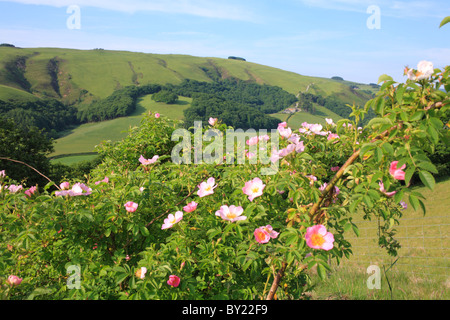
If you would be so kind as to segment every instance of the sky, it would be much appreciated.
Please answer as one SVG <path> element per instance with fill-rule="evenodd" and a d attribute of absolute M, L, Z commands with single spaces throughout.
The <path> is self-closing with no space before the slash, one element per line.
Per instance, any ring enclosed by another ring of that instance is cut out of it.
<path fill-rule="evenodd" d="M 450 24 L 438 28 L 443 17 L 450 16 L 450 0 L 419 1 L 357 0 L 151 0 L 0 0 L 0 43 L 9 43 L 19 47 L 52 47 L 82 49 L 102 48 L 106 50 L 119 50 L 163 54 L 185 54 L 194 56 L 227 58 L 231 56 L 243 57 L 248 61 L 282 69 L 304 75 L 329 78 L 337 75 L 347 80 L 363 83 L 377 83 L 379 75 L 388 74 L 400 83 L 406 80 L 403 71 L 406 65 L 416 69 L 418 61 L 425 60 L 431 61 L 436 69 L 450 64 Z"/>

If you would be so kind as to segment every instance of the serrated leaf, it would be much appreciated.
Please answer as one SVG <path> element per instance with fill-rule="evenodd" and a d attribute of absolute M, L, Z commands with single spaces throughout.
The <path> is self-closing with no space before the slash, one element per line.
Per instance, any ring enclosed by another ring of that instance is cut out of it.
<path fill-rule="evenodd" d="M 360 234 L 359 230 L 357 226 L 353 224 L 352 227 L 353 230 L 356 236 L 359 237 L 360 235 Z"/>
<path fill-rule="evenodd" d="M 405 184 L 408 185 L 415 171 L 415 168 L 413 167 L 410 168 L 405 171 Z"/>
<path fill-rule="evenodd" d="M 325 267 L 321 264 L 317 264 L 317 270 L 319 277 L 323 280 L 327 279 L 326 278 L 326 271 Z"/>
<path fill-rule="evenodd" d="M 431 139 L 434 144 L 437 144 L 439 141 L 439 134 L 436 129 L 432 126 L 428 126 L 427 128 L 427 132 L 430 136 Z"/>
<path fill-rule="evenodd" d="M 384 152 L 389 155 L 393 155 L 394 154 L 394 150 L 391 144 L 386 142 L 387 143 L 382 144 L 382 146 L 381 146 Z"/>
<path fill-rule="evenodd" d="M 391 119 L 382 117 L 378 117 L 370 120 L 367 125 L 368 126 L 370 127 L 378 125 L 393 125 L 393 123 Z"/>
<path fill-rule="evenodd" d="M 448 16 L 444 18 L 441 22 L 439 26 L 439 28 L 440 28 L 446 24 L 450 22 L 450 16 Z"/>
<path fill-rule="evenodd" d="M 423 200 L 418 199 L 420 200 L 418 200 L 421 207 L 422 207 L 423 212 L 424 216 L 426 213 L 426 209 L 425 204 L 421 201 Z"/>
<path fill-rule="evenodd" d="M 412 115 L 409 120 L 410 121 L 417 121 L 422 119 L 424 114 L 424 112 L 422 111 L 418 111 Z"/>
<path fill-rule="evenodd" d="M 377 85 L 378 84 L 379 84 L 384 81 L 391 81 L 394 79 L 391 76 L 384 74 L 380 76 L 379 77 Z"/>
<path fill-rule="evenodd" d="M 436 167 L 433 163 L 429 162 L 418 162 L 417 165 L 417 167 L 421 168 L 436 174 L 438 173 L 438 171 Z"/>
<path fill-rule="evenodd" d="M 433 190 L 435 186 L 435 180 L 433 176 L 430 172 L 422 170 L 420 171 L 419 172 L 419 177 L 423 184 L 431 190 Z"/>
<path fill-rule="evenodd" d="M 411 194 L 409 196 L 409 201 L 414 210 L 417 211 L 420 205 L 419 201 L 417 197 Z"/>

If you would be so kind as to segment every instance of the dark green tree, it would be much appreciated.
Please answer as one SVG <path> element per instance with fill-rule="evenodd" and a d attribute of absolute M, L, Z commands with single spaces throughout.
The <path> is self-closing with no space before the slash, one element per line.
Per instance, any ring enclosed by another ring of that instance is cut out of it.
<path fill-rule="evenodd" d="M 15 122 L 11 119 L 0 116 L 0 170 L 5 170 L 7 176 L 27 186 L 32 186 L 37 184 L 42 187 L 49 182 L 44 176 L 47 176 L 50 171 L 50 163 L 47 157 L 53 150 L 53 145 L 51 140 L 40 130 L 35 127 L 31 127 L 27 129 L 17 126 Z"/>

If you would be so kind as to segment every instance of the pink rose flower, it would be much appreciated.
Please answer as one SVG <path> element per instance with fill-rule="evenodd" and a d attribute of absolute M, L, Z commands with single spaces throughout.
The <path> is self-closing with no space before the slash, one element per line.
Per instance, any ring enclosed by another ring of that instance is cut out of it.
<path fill-rule="evenodd" d="M 109 183 L 109 178 L 105 176 L 105 178 L 104 179 L 100 181 L 96 181 L 95 184 L 96 185 L 97 185 L 103 182 L 105 183 Z"/>
<path fill-rule="evenodd" d="M 214 118 L 210 117 L 208 121 L 208 123 L 212 126 L 213 126 L 217 123 L 218 119 L 216 118 Z"/>
<path fill-rule="evenodd" d="M 37 188 L 36 186 L 34 186 L 30 187 L 27 191 L 26 189 L 25 194 L 29 197 L 30 197 L 36 192 Z"/>
<path fill-rule="evenodd" d="M 220 210 L 216 211 L 215 215 L 220 217 L 224 220 L 230 221 L 233 222 L 247 219 L 247 217 L 246 216 L 242 216 L 243 211 L 244 211 L 242 207 L 240 206 L 236 207 L 235 205 L 227 206 L 228 205 L 224 205 L 220 207 Z"/>
<path fill-rule="evenodd" d="M 392 162 L 391 162 L 389 171 L 390 173 L 394 178 L 394 179 L 401 180 L 405 180 L 405 172 L 401 170 L 406 168 L 406 165 L 401 166 L 401 168 L 397 168 L 398 161 L 394 161 Z"/>
<path fill-rule="evenodd" d="M 23 189 L 22 185 L 18 185 L 18 186 L 13 184 L 8 187 L 8 188 L 10 192 L 11 193 L 15 193 Z"/>
<path fill-rule="evenodd" d="M 196 210 L 198 204 L 194 201 L 191 201 L 193 202 L 187 204 L 187 205 L 183 207 L 183 210 L 188 213 L 192 212 L 192 211 Z"/>
<path fill-rule="evenodd" d="M 306 244 L 311 248 L 316 249 L 322 249 L 327 251 L 333 249 L 334 238 L 333 234 L 327 231 L 325 226 L 321 225 L 316 225 L 308 228 L 305 236 L 306 240 Z"/>
<path fill-rule="evenodd" d="M 141 155 L 139 159 L 140 163 L 143 165 L 147 165 L 155 163 L 158 160 L 159 156 L 157 155 L 154 156 L 150 159 L 146 159 Z"/>
<path fill-rule="evenodd" d="M 159 113 L 155 113 L 155 118 L 159 118 L 160 116 L 160 114 Z"/>
<path fill-rule="evenodd" d="M 135 274 L 138 278 L 143 279 L 144 279 L 145 275 L 147 271 L 147 268 L 146 267 L 142 267 L 138 269 Z"/>
<path fill-rule="evenodd" d="M 406 74 L 409 80 L 422 80 L 431 77 L 434 72 L 434 68 L 432 62 L 427 61 L 423 60 L 418 63 L 416 72 L 412 69 L 407 68 L 406 70 Z"/>
<path fill-rule="evenodd" d="M 385 190 L 384 185 L 382 181 L 379 181 L 379 183 L 380 189 L 379 187 L 380 192 L 381 192 L 386 195 L 386 196 L 391 197 L 396 194 L 396 191 L 388 192 Z"/>
<path fill-rule="evenodd" d="M 246 182 L 244 187 L 242 189 L 244 193 L 244 194 L 248 195 L 248 198 L 251 202 L 255 198 L 262 195 L 263 194 L 263 190 L 265 186 L 260 178 L 254 178 L 253 180 Z"/>
<path fill-rule="evenodd" d="M 178 287 L 178 286 L 180 283 L 180 278 L 178 276 L 174 275 L 170 275 L 169 277 L 169 281 L 168 279 L 167 284 L 174 287 Z"/>
<path fill-rule="evenodd" d="M 13 286 L 19 286 L 23 279 L 18 277 L 19 276 L 11 275 L 10 275 L 7 280 L 7 283 Z"/>
<path fill-rule="evenodd" d="M 130 201 L 128 201 L 128 202 L 124 204 L 124 206 L 126 210 L 126 211 L 131 212 L 135 212 L 137 210 L 138 206 L 138 204 L 134 202 Z"/>
<path fill-rule="evenodd" d="M 174 214 L 176 215 L 170 214 L 169 213 L 168 218 L 165 219 L 161 229 L 163 230 L 169 228 L 170 228 L 176 223 L 182 220 L 183 216 L 183 213 L 180 211 L 178 211 Z"/>
<path fill-rule="evenodd" d="M 254 234 L 255 238 L 258 243 L 267 243 L 272 238 L 277 238 L 279 234 L 278 232 L 274 231 L 271 225 L 266 225 L 255 229 Z"/>
<path fill-rule="evenodd" d="M 339 139 L 339 135 L 338 134 L 330 133 L 327 138 L 327 140 Z"/>
<path fill-rule="evenodd" d="M 214 188 L 216 188 L 218 186 L 213 184 L 215 184 L 215 179 L 211 177 L 205 182 L 203 182 L 199 185 L 198 186 L 199 189 L 197 193 L 199 197 L 203 197 L 214 193 Z"/>
<path fill-rule="evenodd" d="M 252 137 L 246 141 L 246 143 L 249 147 L 250 146 L 258 144 L 259 138 L 258 136 L 254 136 Z"/>
<path fill-rule="evenodd" d="M 60 184 L 61 191 L 62 190 L 69 190 L 70 186 L 69 182 L 64 182 Z"/>

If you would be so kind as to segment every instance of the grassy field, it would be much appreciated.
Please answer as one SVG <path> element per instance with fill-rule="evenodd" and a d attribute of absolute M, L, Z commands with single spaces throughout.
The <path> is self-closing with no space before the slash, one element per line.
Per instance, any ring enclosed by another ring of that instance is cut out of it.
<path fill-rule="evenodd" d="M 433 299 L 446 300 L 450 299 L 450 255 L 448 245 L 448 237 L 450 233 L 450 217 L 449 213 L 450 201 L 450 178 L 437 183 L 434 191 L 421 187 L 416 187 L 426 198 L 425 202 L 427 211 L 425 217 L 422 211 L 415 212 L 405 198 L 408 207 L 400 221 L 400 225 L 396 227 L 398 232 L 396 239 L 402 244 L 397 257 L 391 257 L 377 245 L 377 220 L 367 221 L 363 220 L 361 215 L 353 217 L 361 232 L 358 238 L 351 230 L 347 235 L 347 239 L 353 246 L 353 256 L 339 265 L 333 264 L 333 270 L 326 281 L 321 282 L 315 274 L 312 279 L 317 285 L 311 295 L 312 299 L 353 299 L 364 300 L 369 299 L 422 300 Z M 381 289 L 368 289 L 367 284 L 368 275 L 367 268 L 371 265 L 379 265 L 381 273 Z"/>
<path fill-rule="evenodd" d="M 3 85 L 0 85 L 0 100 L 7 101 L 11 99 L 11 100 L 15 100 L 15 99 L 19 100 L 30 101 L 37 100 L 37 97 L 25 91 L 15 88 Z"/>
<path fill-rule="evenodd" d="M 178 103 L 170 105 L 151 100 L 151 94 L 141 98 L 134 113 L 129 116 L 101 122 L 84 124 L 66 133 L 64 137 L 57 139 L 55 145 L 55 151 L 50 156 L 55 156 L 63 154 L 69 154 L 95 151 L 94 148 L 102 141 L 106 140 L 117 141 L 123 139 L 127 134 L 129 128 L 139 125 L 146 112 L 150 111 L 154 113 L 156 112 L 160 113 L 162 117 L 167 117 L 171 119 L 182 119 L 183 115 L 183 110 L 190 106 L 191 98 L 184 97 L 180 97 Z M 66 159 L 60 157 L 59 161 L 64 163 Z M 81 158 L 75 158 L 71 157 L 71 161 L 78 159 L 85 160 Z"/>
<path fill-rule="evenodd" d="M 325 118 L 331 118 L 335 123 L 342 118 L 336 114 L 329 110 L 319 105 L 315 105 L 316 109 L 316 114 L 312 114 L 307 112 L 297 112 L 293 114 L 276 113 L 270 115 L 282 121 L 286 121 L 289 127 L 295 130 L 296 129 L 300 128 L 303 122 L 314 123 L 318 123 L 323 125 L 327 125 L 326 124 Z"/>
<path fill-rule="evenodd" d="M 0 47 L 0 66 L 6 62 L 13 61 L 19 57 L 26 57 L 25 70 L 23 75 L 31 87 L 31 92 L 38 96 L 48 96 L 57 98 L 66 103 L 77 103 L 84 101 L 88 103 L 94 98 L 104 98 L 108 96 L 116 89 L 129 85 L 179 83 L 185 79 L 191 79 L 201 81 L 213 81 L 205 72 L 205 68 L 215 72 L 218 77 L 225 78 L 234 77 L 244 80 L 250 80 L 262 84 L 278 86 L 291 93 L 296 94 L 309 88 L 326 96 L 332 93 L 338 93 L 346 103 L 355 103 L 362 106 L 370 95 L 361 91 L 350 89 L 349 82 L 337 81 L 331 79 L 302 75 L 280 69 L 245 61 L 212 57 L 197 57 L 188 55 L 170 54 L 151 54 L 135 52 L 102 50 L 80 50 L 60 48 L 18 48 Z M 0 68 L 0 84 L 22 89 L 20 82 L 17 78 L 11 77 L 8 70 Z M 51 59 L 57 62 L 57 79 L 53 79 L 48 72 L 48 64 Z M 51 80 L 57 80 L 60 92 L 56 92 L 51 84 Z"/>

